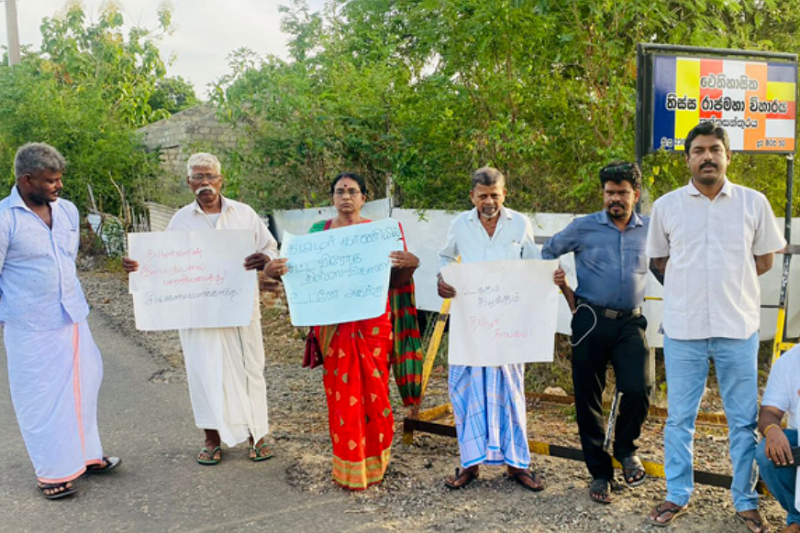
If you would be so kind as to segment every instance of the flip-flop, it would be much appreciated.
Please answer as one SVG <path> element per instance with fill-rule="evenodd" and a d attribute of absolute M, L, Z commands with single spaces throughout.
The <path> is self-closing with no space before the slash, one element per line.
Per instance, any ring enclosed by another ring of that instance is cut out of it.
<path fill-rule="evenodd" d="M 44 497 L 49 500 L 55 500 L 74 495 L 77 491 L 74 487 L 70 488 L 67 487 L 67 482 L 61 483 L 49 484 L 41 485 L 37 484 L 37 488 Z M 58 489 L 63 487 L 65 490 L 49 494 L 45 494 L 45 490 L 51 490 Z"/>
<path fill-rule="evenodd" d="M 743 516 L 740 512 L 736 512 L 736 518 L 744 524 L 748 531 L 753 532 L 749 524 L 752 523 L 754 527 L 760 528 L 762 532 L 767 532 L 771 531 L 769 524 L 762 518 L 761 520 L 751 517 L 747 517 Z"/>
<path fill-rule="evenodd" d="M 204 453 L 211 459 L 201 459 L 198 453 L 197 462 L 202 465 L 215 465 L 220 463 L 221 459 L 221 446 L 216 446 L 210 451 L 205 447 L 201 448 L 200 454 Z M 220 459 L 215 459 L 214 457 L 219 450 L 220 454 Z"/>
<path fill-rule="evenodd" d="M 93 464 L 86 467 L 86 474 L 102 474 L 107 473 L 117 467 L 121 463 L 121 459 L 117 457 L 110 457 L 104 456 L 102 460 L 104 464 L 102 465 Z"/>
<path fill-rule="evenodd" d="M 250 458 L 252 462 L 258 462 L 270 459 L 274 457 L 274 455 L 268 447 L 267 443 L 263 443 L 257 447 L 252 445 L 251 450 L 255 452 L 255 456 Z M 261 450 L 267 447 L 267 455 L 261 455 Z"/>
<path fill-rule="evenodd" d="M 623 478 L 627 486 L 631 487 L 631 488 L 640 486 L 646 481 L 647 475 L 643 465 L 639 457 L 635 455 L 630 456 L 619 459 L 619 461 L 623 470 Z M 641 477 L 636 480 L 636 476 L 641 472 Z M 629 478 L 634 478 L 633 481 L 629 481 Z"/>
<path fill-rule="evenodd" d="M 667 502 L 663 502 L 655 508 L 656 514 L 656 518 L 648 517 L 649 523 L 658 527 L 667 527 L 678 517 L 684 514 L 688 511 L 688 505 L 671 507 L 662 509 L 662 505 Z M 666 513 L 671 513 L 671 518 L 663 522 L 657 521 L 657 518 L 665 514 Z"/>
<path fill-rule="evenodd" d="M 518 472 L 508 474 L 509 478 L 513 480 L 528 490 L 535 492 L 539 492 L 545 489 L 545 485 L 544 480 L 538 473 L 527 470 L 523 470 Z M 534 483 L 539 485 L 536 487 L 532 487 L 525 482 L 525 478 L 529 479 Z"/>
<path fill-rule="evenodd" d="M 591 500 L 597 503 L 604 504 L 610 504 L 613 500 L 611 493 L 611 484 L 609 480 L 602 478 L 595 478 L 591 483 L 589 488 Z M 605 497 L 599 497 L 594 494 L 605 494 Z"/>
<path fill-rule="evenodd" d="M 445 482 L 445 486 L 449 489 L 454 490 L 463 489 L 473 481 L 478 478 L 478 473 L 474 471 L 465 469 L 464 471 L 456 467 L 455 472 L 455 476 L 452 480 L 448 478 Z M 457 482 L 464 477 L 464 481 L 458 484 Z"/>

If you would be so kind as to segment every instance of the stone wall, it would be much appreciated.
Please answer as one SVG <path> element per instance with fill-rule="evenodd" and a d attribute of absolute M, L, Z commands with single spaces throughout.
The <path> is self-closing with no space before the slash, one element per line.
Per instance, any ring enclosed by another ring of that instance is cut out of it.
<path fill-rule="evenodd" d="M 203 149 L 214 152 L 214 148 L 234 147 L 237 139 L 237 133 L 231 126 L 219 122 L 216 117 L 214 108 L 205 103 L 175 114 L 166 119 L 147 125 L 139 130 L 145 147 L 151 151 L 160 149 L 161 164 L 165 171 L 164 188 L 155 200 L 173 206 L 178 206 L 190 202 L 192 197 L 185 183 L 186 169 L 185 165 L 190 153 L 199 146 Z"/>

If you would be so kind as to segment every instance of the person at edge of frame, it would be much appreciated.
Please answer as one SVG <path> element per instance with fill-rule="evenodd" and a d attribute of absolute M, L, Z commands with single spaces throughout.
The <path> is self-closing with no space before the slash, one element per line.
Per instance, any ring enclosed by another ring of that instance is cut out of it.
<path fill-rule="evenodd" d="M 782 533 L 800 533 L 800 476 L 793 451 L 798 445 L 798 428 L 800 424 L 798 404 L 800 403 L 800 346 L 795 346 L 773 363 L 766 388 L 763 393 L 758 422 L 758 429 L 764 437 L 757 447 L 756 458 L 761 476 L 770 492 L 778 501 L 787 513 L 786 526 L 782 529 Z M 780 424 L 786 414 L 788 419 L 787 429 L 783 429 Z"/>

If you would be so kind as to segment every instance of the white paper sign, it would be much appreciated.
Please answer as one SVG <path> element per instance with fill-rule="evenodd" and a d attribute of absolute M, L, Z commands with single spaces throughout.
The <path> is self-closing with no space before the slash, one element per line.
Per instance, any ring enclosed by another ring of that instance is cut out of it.
<path fill-rule="evenodd" d="M 148 331 L 193 328 L 209 328 L 243 326 L 250 324 L 256 297 L 257 273 L 253 270 L 244 270 L 244 259 L 255 251 L 253 231 L 244 230 L 218 230 L 190 232 L 179 231 L 138 233 L 128 234 L 129 257 L 139 263 L 139 270 L 129 275 L 129 292 L 133 295 L 136 329 Z"/>
<path fill-rule="evenodd" d="M 391 270 L 389 252 L 403 250 L 402 237 L 398 222 L 392 219 L 385 219 L 380 221 L 362 224 L 299 236 L 284 233 L 280 255 L 287 258 L 289 271 L 283 278 L 292 324 L 298 326 L 330 325 L 373 318 L 385 313 Z"/>
<path fill-rule="evenodd" d="M 553 361 L 554 337 L 556 332 L 559 290 L 552 280 L 559 261 L 523 260 L 509 260 L 449 265 L 442 270 L 443 279 L 457 290 L 457 295 L 451 302 L 449 341 L 449 364 L 479 366 L 497 366 L 515 363 Z"/>

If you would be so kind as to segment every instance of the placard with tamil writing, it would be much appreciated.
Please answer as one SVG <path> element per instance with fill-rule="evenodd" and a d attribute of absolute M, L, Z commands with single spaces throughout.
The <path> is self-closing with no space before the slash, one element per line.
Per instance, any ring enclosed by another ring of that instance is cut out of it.
<path fill-rule="evenodd" d="M 244 269 L 244 259 L 254 252 L 253 231 L 237 230 L 217 230 L 211 231 L 185 232 L 181 231 L 134 233 L 128 235 L 130 258 L 139 262 L 139 271 L 129 275 L 129 292 L 133 295 L 136 329 L 148 331 L 177 329 L 245 326 L 250 323 L 256 299 L 257 273 Z"/>
<path fill-rule="evenodd" d="M 457 290 L 457 294 L 451 301 L 449 340 L 449 364 L 479 366 L 497 366 L 516 363 L 553 361 L 554 338 L 556 331 L 559 290 L 552 280 L 559 261 L 525 260 L 510 260 L 447 265 L 442 271 L 443 279 Z"/>
<path fill-rule="evenodd" d="M 284 232 L 280 256 L 287 258 L 289 271 L 283 278 L 292 324 L 296 326 L 329 325 L 374 318 L 386 312 L 391 267 L 389 253 L 403 249 L 401 230 L 397 221 L 391 218 L 378 221 L 299 236 Z"/>

